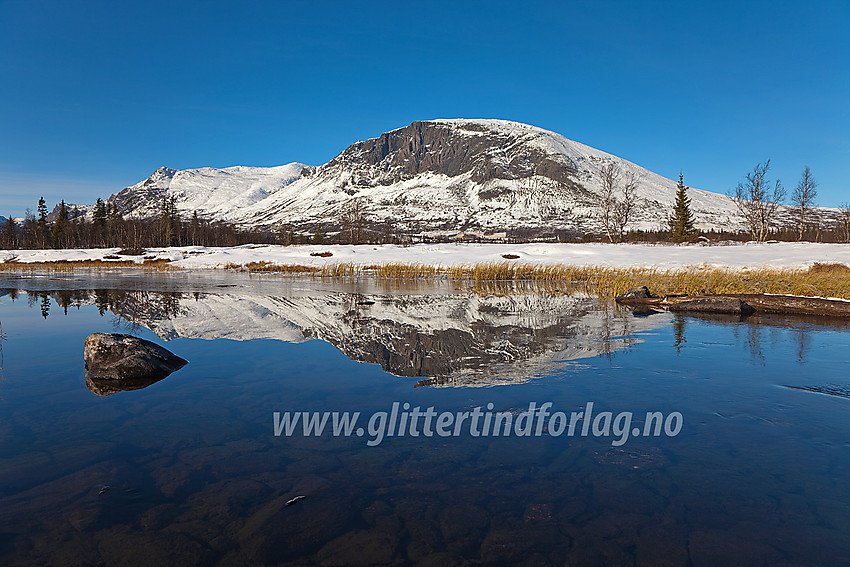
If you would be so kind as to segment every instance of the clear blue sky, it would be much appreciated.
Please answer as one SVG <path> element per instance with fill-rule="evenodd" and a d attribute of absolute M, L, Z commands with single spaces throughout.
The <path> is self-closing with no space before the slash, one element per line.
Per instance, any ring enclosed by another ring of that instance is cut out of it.
<path fill-rule="evenodd" d="M 0 215 L 20 215 L 43 194 L 48 201 L 91 202 L 145 178 L 160 165 L 176 168 L 275 165 L 296 161 L 321 165 L 352 143 L 417 120 L 441 117 L 494 117 L 530 123 L 609 152 L 673 179 L 682 168 L 687 185 L 722 192 L 732 189 L 756 163 L 771 157 L 774 175 L 791 188 L 807 164 L 820 184 L 819 204 L 833 206 L 850 199 L 850 2 L 605 2 L 229 2 L 54 2 L 0 0 Z"/>

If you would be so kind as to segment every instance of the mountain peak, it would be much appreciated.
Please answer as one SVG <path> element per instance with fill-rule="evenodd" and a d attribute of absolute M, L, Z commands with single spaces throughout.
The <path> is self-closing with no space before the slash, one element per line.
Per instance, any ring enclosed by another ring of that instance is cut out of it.
<path fill-rule="evenodd" d="M 424 121 L 439 124 L 443 124 L 447 125 L 471 132 L 481 132 L 486 130 L 500 132 L 526 133 L 531 132 L 546 134 L 554 134 L 554 133 L 539 127 L 519 122 L 504 119 L 486 118 L 438 118 Z"/>
<path fill-rule="evenodd" d="M 194 211 L 213 220 L 223 220 L 247 227 L 277 228 L 283 225 L 312 232 L 319 225 L 327 233 L 343 230 L 346 212 L 355 199 L 364 224 L 378 231 L 452 234 L 469 231 L 543 236 L 562 232 L 581 234 L 600 231 L 599 200 L 603 167 L 612 165 L 637 179 L 635 218 L 629 229 L 661 229 L 675 195 L 676 183 L 625 160 L 538 127 L 509 120 L 455 118 L 417 121 L 367 140 L 353 143 L 326 164 L 314 167 L 296 163 L 268 168 L 242 166 L 180 170 L 160 168 L 149 178 L 109 198 L 124 215 L 154 216 L 164 194 L 176 198 L 179 211 L 188 216 Z M 734 208 L 726 196 L 691 189 L 692 209 L 700 227 L 727 227 L 739 221 Z"/>

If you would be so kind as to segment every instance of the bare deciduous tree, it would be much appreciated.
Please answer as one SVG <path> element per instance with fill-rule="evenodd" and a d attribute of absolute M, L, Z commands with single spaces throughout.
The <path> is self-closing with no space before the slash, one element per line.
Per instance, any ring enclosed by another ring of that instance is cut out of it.
<path fill-rule="evenodd" d="M 606 234 L 610 242 L 619 242 L 623 240 L 625 235 L 625 228 L 632 219 L 636 200 L 636 191 L 639 180 L 633 172 L 623 174 L 615 164 L 610 163 L 601 169 L 601 178 L 602 192 L 600 198 L 600 219 Z M 617 196 L 621 178 L 623 178 L 622 197 Z"/>
<path fill-rule="evenodd" d="M 343 231 L 348 231 L 349 235 L 349 239 L 352 244 L 360 243 L 362 231 L 364 224 L 364 206 L 361 197 L 354 197 L 346 204 L 341 216 L 341 223 Z"/>
<path fill-rule="evenodd" d="M 618 240 L 622 241 L 625 237 L 625 228 L 632 219 L 636 200 L 636 191 L 638 183 L 638 178 L 632 171 L 625 175 L 623 186 L 623 199 L 616 203 L 614 210 L 614 226 L 617 234 Z"/>
<path fill-rule="evenodd" d="M 780 181 L 777 179 L 771 190 L 770 183 L 766 178 L 770 163 L 769 159 L 763 164 L 757 164 L 752 172 L 748 173 L 744 183 L 739 183 L 735 191 L 728 195 L 744 218 L 750 230 L 753 239 L 760 242 L 765 241 L 769 233 L 771 221 L 785 196 L 785 191 Z"/>
<path fill-rule="evenodd" d="M 810 167 L 806 165 L 800 180 L 792 193 L 791 200 L 792 204 L 799 209 L 799 226 L 798 241 L 802 240 L 806 225 L 806 215 L 809 209 L 814 205 L 817 194 L 817 184 L 812 177 Z"/>
<path fill-rule="evenodd" d="M 619 179 L 619 169 L 612 163 L 603 167 L 601 171 L 601 186 L 602 190 L 600 198 L 600 215 L 602 224 L 609 241 L 613 242 L 613 224 L 612 220 L 615 203 L 615 199 L 614 192 Z"/>

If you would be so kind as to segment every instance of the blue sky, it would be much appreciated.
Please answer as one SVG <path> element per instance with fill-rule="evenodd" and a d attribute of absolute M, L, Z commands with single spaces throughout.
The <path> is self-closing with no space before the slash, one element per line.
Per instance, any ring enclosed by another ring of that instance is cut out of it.
<path fill-rule="evenodd" d="M 439 117 L 502 118 L 533 124 L 622 157 L 672 179 L 683 169 L 687 185 L 720 192 L 731 190 L 757 162 L 772 159 L 772 174 L 791 188 L 807 164 L 820 184 L 819 205 L 835 206 L 850 199 L 850 2 L 651 2 L 179 2 L 52 2 L 0 0 L 0 214 L 20 215 L 43 194 L 48 201 L 90 202 L 143 179 L 161 165 L 177 168 L 241 165 L 277 165 L 293 161 L 321 165 L 353 142 L 419 120 Z"/>

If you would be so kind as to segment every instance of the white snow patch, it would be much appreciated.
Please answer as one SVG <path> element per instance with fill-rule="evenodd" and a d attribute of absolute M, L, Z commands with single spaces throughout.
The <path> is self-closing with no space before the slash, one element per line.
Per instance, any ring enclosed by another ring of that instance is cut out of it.
<path fill-rule="evenodd" d="M 850 265 L 850 245 L 815 243 L 754 243 L 707 246 L 696 245 L 604 244 L 587 243 L 579 244 L 479 244 L 460 243 L 456 244 L 422 244 L 409 246 L 389 245 L 303 245 L 299 246 L 249 245 L 234 247 L 211 247 L 195 246 L 147 249 L 146 255 L 173 260 L 175 266 L 188 269 L 220 268 L 228 263 L 243 265 L 252 262 L 266 261 L 278 264 L 293 264 L 317 266 L 348 262 L 360 265 L 392 263 L 417 263 L 444 266 L 510 262 L 543 265 L 558 265 L 621 267 L 654 267 L 666 269 L 700 266 L 728 267 L 744 269 L 762 267 L 785 268 L 804 268 L 816 263 L 841 263 Z M 93 260 L 116 254 L 117 248 L 103 249 L 41 250 L 14 250 L 0 251 L 0 260 L 13 259 L 18 262 L 44 262 L 64 260 Z M 142 256 L 122 256 L 119 258 L 141 262 Z M 510 260 L 502 258 L 505 253 L 519 255 L 520 259 Z M 310 256 L 315 252 L 332 252 L 331 257 Z"/>

